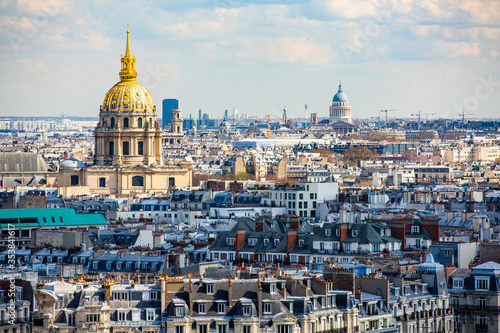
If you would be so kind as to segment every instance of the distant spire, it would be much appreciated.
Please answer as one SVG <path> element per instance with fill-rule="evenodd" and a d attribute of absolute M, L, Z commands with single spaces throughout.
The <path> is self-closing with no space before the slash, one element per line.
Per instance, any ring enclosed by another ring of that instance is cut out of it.
<path fill-rule="evenodd" d="M 338 92 L 342 92 L 343 91 L 341 81 L 340 81 L 339 85 Z"/>

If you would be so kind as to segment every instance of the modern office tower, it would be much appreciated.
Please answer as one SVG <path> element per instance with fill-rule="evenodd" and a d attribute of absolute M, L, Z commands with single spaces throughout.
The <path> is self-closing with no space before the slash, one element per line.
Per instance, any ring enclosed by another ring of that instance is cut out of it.
<path fill-rule="evenodd" d="M 228 118 L 228 110 L 226 109 L 224 113 L 224 120 L 227 120 Z"/>
<path fill-rule="evenodd" d="M 172 110 L 174 109 L 178 109 L 179 107 L 179 103 L 177 99 L 165 99 L 163 100 L 162 109 L 162 122 L 163 128 L 171 123 L 170 122 L 170 121 L 172 117 Z"/>

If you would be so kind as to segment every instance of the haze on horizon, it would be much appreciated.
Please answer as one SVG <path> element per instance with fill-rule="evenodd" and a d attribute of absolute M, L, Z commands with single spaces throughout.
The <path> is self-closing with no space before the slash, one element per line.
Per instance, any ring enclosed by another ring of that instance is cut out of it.
<path fill-rule="evenodd" d="M 105 93 L 119 80 L 120 56 L 125 50 L 127 23 L 130 24 L 131 51 L 136 55 L 138 79 L 151 93 L 160 116 L 162 98 L 178 98 L 184 117 L 197 117 L 198 109 L 221 116 L 225 109 L 239 108 L 239 114 L 278 116 L 285 105 L 289 118 L 304 117 L 304 104 L 324 118 L 340 80 L 352 106 L 353 119 L 377 116 L 380 109 L 398 109 L 388 117 L 409 117 L 413 113 L 436 113 L 432 117 L 458 118 L 461 111 L 472 113 L 471 118 L 498 118 L 500 102 L 500 66 L 498 46 L 500 42 L 500 2 L 461 0 L 454 1 L 368 0 L 364 1 L 320 0 L 302 1 L 230 0 L 144 1 L 4 0 L 0 5 L 0 98 L 2 102 L 0 116 L 58 116 L 63 113 L 69 116 L 97 117 Z"/>

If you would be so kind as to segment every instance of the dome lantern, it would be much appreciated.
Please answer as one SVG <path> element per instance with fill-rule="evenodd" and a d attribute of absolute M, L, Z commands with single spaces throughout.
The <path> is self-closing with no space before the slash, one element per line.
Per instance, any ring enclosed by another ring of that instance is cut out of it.
<path fill-rule="evenodd" d="M 136 81 L 137 73 L 135 69 L 135 55 L 132 56 L 130 51 L 129 30 L 127 26 L 127 31 L 126 50 L 125 55 L 121 57 L 121 70 L 119 74 L 122 82 L 125 81 Z"/>

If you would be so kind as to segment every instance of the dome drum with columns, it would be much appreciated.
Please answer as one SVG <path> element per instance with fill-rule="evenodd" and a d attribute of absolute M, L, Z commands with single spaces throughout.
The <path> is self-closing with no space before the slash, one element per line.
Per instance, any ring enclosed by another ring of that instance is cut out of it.
<path fill-rule="evenodd" d="M 339 85 L 338 92 L 334 96 L 332 100 L 332 104 L 329 108 L 329 123 L 332 124 L 341 121 L 352 124 L 351 110 L 351 106 L 349 104 L 348 99 L 346 95 L 343 90 L 341 83 Z"/>

